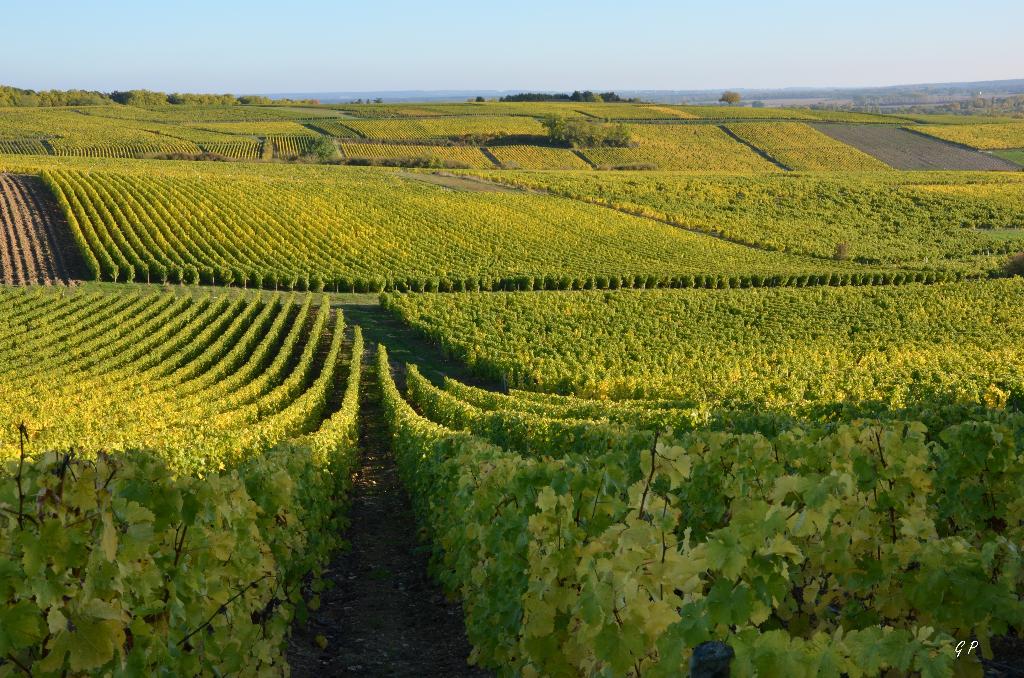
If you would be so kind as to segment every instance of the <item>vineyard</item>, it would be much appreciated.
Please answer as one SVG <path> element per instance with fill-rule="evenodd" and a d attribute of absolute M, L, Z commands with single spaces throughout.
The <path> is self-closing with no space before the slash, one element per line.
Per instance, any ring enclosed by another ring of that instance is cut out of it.
<path fill-rule="evenodd" d="M 165 451 L 169 467 L 199 473 L 234 464 L 259 450 L 311 431 L 319 421 L 336 380 L 343 327 L 327 305 L 312 297 L 264 299 L 258 296 L 210 297 L 187 295 L 52 294 L 4 292 L 6 340 L 11 347 L 4 352 L 4 420 L 26 420 L 38 433 L 34 441 L 50 449 L 66 449 L 75 445 L 82 451 L 153 448 Z M 12 447 L 0 448 L 2 458 L 16 456 Z M 48 384 L 45 393 L 38 392 L 39 383 Z M 144 400 L 130 395 L 145 392 Z"/>
<path fill-rule="evenodd" d="M 339 147 L 344 157 L 351 159 L 363 159 L 377 161 L 392 161 L 405 159 L 410 161 L 421 160 L 453 167 L 470 168 L 491 168 L 495 166 L 478 147 L 468 146 L 456 146 L 364 143 L 365 144 L 340 144 Z"/>
<path fill-rule="evenodd" d="M 315 119 L 306 123 L 308 128 L 331 137 L 340 138 L 351 138 L 357 136 L 353 130 L 345 125 L 343 120 L 341 121 L 333 119 Z"/>
<path fill-rule="evenodd" d="M 599 167 L 634 169 L 684 170 L 691 172 L 718 172 L 741 173 L 774 172 L 781 171 L 776 166 L 747 147 L 731 138 L 720 127 L 707 125 L 630 125 L 628 129 L 637 146 L 630 148 L 588 148 L 583 151 L 589 161 Z"/>
<path fill-rule="evenodd" d="M 48 154 L 48 150 L 40 140 L 34 139 L 20 139 L 18 140 L 0 140 L 0 153 L 9 154 L 44 155 Z"/>
<path fill-rule="evenodd" d="M 933 125 L 909 127 L 911 129 L 945 140 L 981 149 L 1003 149 L 1024 147 L 1024 122 L 1015 123 L 937 126 Z"/>
<path fill-rule="evenodd" d="M 281 647 L 300 600 L 297 589 L 306 574 L 316 570 L 336 541 L 339 516 L 330 504 L 344 489 L 352 452 L 358 371 L 343 350 L 343 319 L 318 297 L 136 293 L 124 294 L 28 290 L 0 290 L 0 368 L 3 372 L 2 420 L 21 422 L 34 448 L 73 451 L 19 462 L 21 441 L 2 440 L 6 469 L 19 478 L 15 500 L 4 485 L 3 504 L 19 506 L 26 493 L 51 492 L 22 518 L 1 525 L 5 543 L 20 534 L 35 535 L 32 541 L 19 538 L 18 574 L 5 570 L 5 592 L 22 602 L 4 609 L 5 620 L 19 619 L 20 631 L 4 650 L 44 674 L 105 670 L 117 665 L 127 633 L 139 638 L 128 660 L 145 670 L 256 672 L 281 667 Z M 62 598 L 32 597 L 35 585 L 83 592 Z M 37 625 L 33 617 L 73 620 L 75 626 Z M 110 563 L 130 561 L 110 587 Z M 223 605 L 231 612 L 213 627 L 205 623 Z M 205 631 L 203 639 L 187 644 L 195 629 Z M 176 567 L 187 547 L 189 568 Z M 129 618 L 143 609 L 157 610 L 147 617 Z M 51 557 L 64 566 L 49 569 Z M 241 585 L 245 596 L 230 596 Z M 79 546 L 61 552 L 59 544 Z"/>
<path fill-rule="evenodd" d="M 1013 162 L 1018 122 L 981 116 L 887 115 L 812 108 L 593 101 L 320 104 L 224 96 L 234 104 L 149 103 L 0 108 L 0 676 L 171 675 L 402 675 L 656 678 L 660 676 L 1004 677 L 1024 663 L 1024 176 Z M 558 137 L 557 125 L 585 133 Z"/>
<path fill-rule="evenodd" d="M 444 117 L 413 119 L 404 119 L 348 120 L 345 124 L 362 136 L 371 139 L 439 139 L 466 138 L 475 136 L 488 137 L 496 137 L 518 135 L 544 135 L 544 128 L 537 120 L 526 117 L 498 116 L 474 116 L 472 117 Z"/>
<path fill-rule="evenodd" d="M 728 130 L 765 153 L 791 170 L 822 171 L 840 170 L 853 172 L 886 170 L 890 168 L 878 160 L 850 146 L 835 141 L 805 124 L 799 123 L 741 123 L 728 125 Z"/>
<path fill-rule="evenodd" d="M 1020 567 L 1022 460 L 1019 444 L 1023 357 L 1015 347 L 1024 330 L 1013 317 L 1024 287 L 1009 282 L 879 290 L 567 293 L 474 295 L 468 298 L 391 295 L 384 304 L 479 373 L 517 387 L 577 394 L 563 396 L 521 391 L 497 394 L 447 379 L 441 389 L 408 366 L 405 397 L 391 381 L 383 385 L 400 470 L 435 546 L 434 559 L 445 586 L 463 599 L 469 636 L 483 663 L 525 674 L 673 675 L 700 642 L 724 639 L 736 655 L 731 667 L 740 675 L 775 675 L 781 665 L 801 675 L 873 675 L 886 672 L 953 675 L 955 638 L 974 628 L 983 645 L 1014 628 L 1022 611 Z M 951 584 L 936 598 L 937 580 L 970 582 L 971 595 Z M 983 492 L 992 503 L 971 500 Z"/>
<path fill-rule="evenodd" d="M 562 169 L 567 170 L 588 169 L 590 165 L 576 153 L 568 149 L 526 146 L 522 145 L 492 146 L 490 151 L 503 167 L 511 169 Z"/>
<path fill-rule="evenodd" d="M 264 142 L 264 148 L 272 148 L 274 157 L 292 157 L 306 155 L 313 147 L 315 142 L 315 138 L 311 136 L 298 135 L 298 136 L 279 135 L 275 136 L 268 136 Z"/>
<path fill-rule="evenodd" d="M 880 124 L 890 124 L 897 125 L 908 121 L 901 116 L 823 110 L 813 110 L 797 108 L 787 108 L 786 109 L 720 106 L 684 106 L 680 109 L 694 118 L 713 120 L 756 120 L 811 121 Z"/>
<path fill-rule="evenodd" d="M 203 142 L 201 145 L 203 151 L 241 160 L 255 160 L 259 158 L 263 149 L 259 142 L 251 141 L 229 141 L 227 142 Z"/>
<path fill-rule="evenodd" d="M 561 196 L 650 217 L 764 249 L 824 257 L 833 256 L 839 243 L 845 243 L 848 257 L 863 261 L 955 267 L 985 265 L 977 256 L 1015 250 L 1019 242 L 1003 239 L 1003 234 L 1024 234 L 1024 177 L 1018 174 L 943 174 L 881 173 L 876 175 L 755 177 L 723 176 L 708 177 L 658 172 L 599 173 L 483 173 L 492 180 L 528 189 L 545 190 Z"/>
<path fill-rule="evenodd" d="M 864 419 L 834 427 L 802 425 L 774 434 L 681 430 L 665 436 L 612 423 L 477 408 L 427 383 L 410 366 L 408 400 L 385 378 L 383 391 L 400 471 L 435 546 L 435 565 L 446 587 L 463 598 L 468 634 L 481 662 L 520 675 L 676 675 L 694 647 L 711 640 L 725 640 L 736 655 L 731 668 L 740 675 L 872 675 L 887 672 L 953 675 L 955 634 L 977 628 L 982 643 L 1014 626 L 1020 615 L 1020 456 L 1004 440 L 1021 427 L 1020 414 L 989 416 L 929 428 L 919 423 Z M 966 475 L 989 465 L 999 470 L 965 486 L 949 477 L 951 469 Z M 995 499 L 984 507 L 969 498 L 977 491 Z M 969 583 L 970 593 L 950 582 L 935 596 L 937 581 Z M 959 452 L 965 444 L 978 452 L 969 460 Z"/>
<path fill-rule="evenodd" d="M 1024 330 L 1012 309 L 1023 300 L 1024 288 L 1018 281 L 986 281 L 944 285 L 806 290 L 693 290 L 683 295 L 671 290 L 640 290 L 611 294 L 596 292 L 473 295 L 469 297 L 389 295 L 384 302 L 410 323 L 482 374 L 515 387 L 616 399 L 653 397 L 705 404 L 754 403 L 765 409 L 799 409 L 807 403 L 882 403 L 893 409 L 946 395 L 977 403 L 997 391 L 1024 396 L 1021 368 L 1023 357 L 1014 341 Z"/>
<path fill-rule="evenodd" d="M 186 127 L 222 134 L 257 136 L 316 136 L 315 132 L 296 122 L 288 121 L 262 121 L 258 122 L 211 122 L 191 124 Z"/>
<path fill-rule="evenodd" d="M 961 276 L 963 272 L 931 268 L 890 269 L 762 250 L 695 233 L 657 221 L 567 199 L 532 193 L 453 192 L 385 169 L 347 168 L 342 173 L 310 167 L 209 164 L 199 176 L 189 163 L 158 162 L 139 172 L 111 163 L 111 171 L 64 169 L 62 164 L 47 164 L 42 178 L 53 191 L 92 277 L 108 281 L 195 283 L 320 291 L 455 291 L 477 289 L 563 289 L 637 287 L 719 287 L 887 284 Z"/>
<path fill-rule="evenodd" d="M 357 149 L 350 159 L 416 167 L 431 163 L 469 168 L 644 170 L 745 173 L 882 171 L 892 169 L 1011 170 L 1019 166 L 967 147 L 990 149 L 1020 148 L 1020 123 L 952 116 L 900 116 L 791 108 L 710 107 L 628 103 L 545 102 L 488 102 L 454 104 L 391 104 L 180 106 L 99 105 L 44 109 L 0 109 L 0 154 L 48 155 L 122 159 L 211 153 L 244 162 L 290 161 L 312 157 L 316 139 L 380 141 L 381 149 Z M 544 122 L 552 116 L 600 126 L 626 125 L 630 142 L 626 146 L 571 149 L 550 144 Z M 481 160 L 472 148 L 483 144 L 494 159 Z M 436 146 L 454 143 L 472 146 L 442 151 Z M 412 150 L 393 147 L 411 143 L 429 147 Z M 252 153 L 253 144 L 263 144 L 259 152 Z M 961 148 L 937 140 L 955 141 Z"/>

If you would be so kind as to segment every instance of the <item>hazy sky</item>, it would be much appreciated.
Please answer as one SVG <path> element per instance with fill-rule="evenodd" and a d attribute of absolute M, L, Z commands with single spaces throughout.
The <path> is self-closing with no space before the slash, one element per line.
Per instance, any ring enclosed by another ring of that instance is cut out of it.
<path fill-rule="evenodd" d="M 245 0 L 99 1 L 91 0 L 35 2 L 0 0 L 4 29 L 0 47 L 0 83 L 35 89 L 80 88 L 105 90 L 143 87 L 157 90 L 248 93 L 422 89 L 688 89 L 732 87 L 843 86 L 1024 78 L 1024 0 L 858 0 L 854 2 L 790 0 L 714 2 L 601 0 L 514 0 L 510 2 L 432 0 L 284 1 Z"/>

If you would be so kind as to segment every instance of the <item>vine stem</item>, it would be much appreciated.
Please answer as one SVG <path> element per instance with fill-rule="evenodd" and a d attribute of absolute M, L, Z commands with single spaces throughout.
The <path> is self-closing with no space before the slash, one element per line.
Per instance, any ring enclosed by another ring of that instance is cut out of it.
<path fill-rule="evenodd" d="M 14 653 L 8 653 L 7 658 L 29 677 L 33 675 L 30 669 L 27 667 L 12 654 Z"/>
<path fill-rule="evenodd" d="M 26 424 L 23 420 L 18 426 L 20 451 L 18 471 L 16 476 L 16 480 L 18 495 L 18 525 L 19 531 L 23 530 L 24 518 L 24 494 L 22 482 L 25 457 L 25 443 L 28 437 L 28 429 Z"/>
<path fill-rule="evenodd" d="M 656 471 L 656 448 L 658 440 L 658 432 L 655 432 L 654 438 L 651 449 L 651 469 L 642 495 L 638 513 L 638 517 L 642 518 L 644 511 L 647 496 Z"/>
<path fill-rule="evenodd" d="M 218 608 L 205 622 L 189 633 L 176 644 L 180 647 L 184 645 L 191 638 L 209 626 L 217 616 L 225 612 L 228 606 L 236 600 L 244 595 L 248 590 L 253 589 L 261 582 L 275 575 L 269 574 L 264 574 L 263 576 L 249 583 L 221 605 Z"/>

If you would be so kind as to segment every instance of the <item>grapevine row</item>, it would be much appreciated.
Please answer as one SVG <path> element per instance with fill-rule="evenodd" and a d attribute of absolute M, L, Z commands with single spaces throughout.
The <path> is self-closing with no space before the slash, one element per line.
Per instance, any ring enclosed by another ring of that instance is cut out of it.
<path fill-rule="evenodd" d="M 683 674 L 694 646 L 709 640 L 724 640 L 736 651 L 733 669 L 738 675 L 772 674 L 784 665 L 799 675 L 873 675 L 888 670 L 952 676 L 956 639 L 976 633 L 983 642 L 1014 627 L 1023 610 L 1021 555 L 1013 545 L 1024 529 L 1020 490 L 1024 459 L 1012 432 L 1021 428 L 1020 414 L 966 422 L 928 433 L 923 425 L 866 420 L 841 426 L 796 428 L 774 437 L 698 431 L 653 440 L 630 451 L 595 446 L 585 437 L 553 459 L 542 448 L 527 457 L 420 417 L 398 393 L 383 356 L 380 360 L 385 405 L 402 474 L 435 547 L 436 569 L 446 586 L 461 596 L 478 661 L 511 674 L 553 675 L 567 673 L 662 676 Z M 987 504 L 972 500 L 978 491 L 994 499 Z M 976 451 L 969 459 L 960 454 L 965 446 Z"/>

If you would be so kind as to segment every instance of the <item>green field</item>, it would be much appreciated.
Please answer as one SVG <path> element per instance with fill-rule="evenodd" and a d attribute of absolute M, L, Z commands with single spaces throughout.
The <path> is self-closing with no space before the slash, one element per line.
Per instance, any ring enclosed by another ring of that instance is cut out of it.
<path fill-rule="evenodd" d="M 1012 149 L 1010 150 L 999 150 L 994 152 L 997 156 L 1018 164 L 1024 167 L 1024 149 Z"/>

